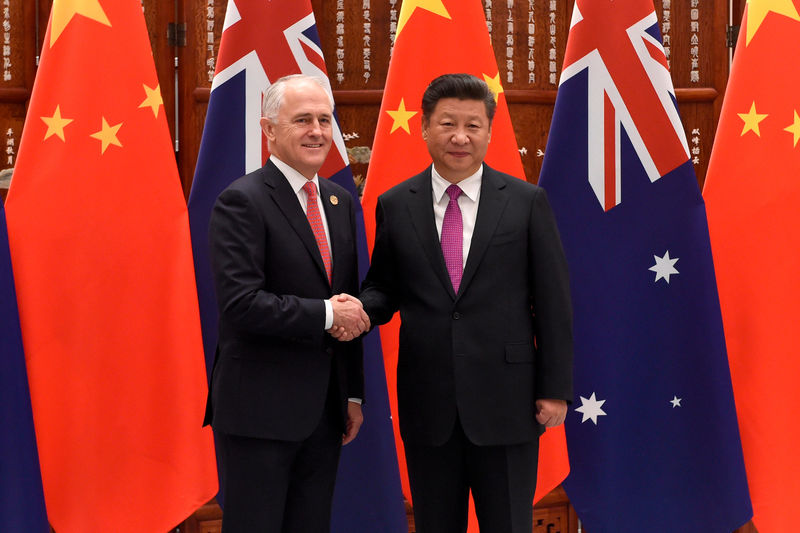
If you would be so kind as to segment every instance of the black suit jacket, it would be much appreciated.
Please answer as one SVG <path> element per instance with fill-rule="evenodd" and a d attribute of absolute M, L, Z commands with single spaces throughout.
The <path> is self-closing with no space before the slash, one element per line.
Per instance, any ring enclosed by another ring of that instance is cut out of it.
<path fill-rule="evenodd" d="M 233 435 L 293 441 L 303 440 L 311 434 L 322 416 L 331 371 L 338 389 L 342 426 L 345 420 L 347 397 L 364 398 L 361 342 L 338 343 L 324 331 L 325 311 L 323 300 L 341 292 L 355 293 L 358 287 L 356 240 L 352 198 L 344 188 L 320 178 L 320 195 L 328 222 L 333 259 L 332 284 L 328 280 L 317 244 L 305 214 L 291 186 L 274 164 L 268 162 L 264 167 L 238 179 L 222 192 L 215 203 L 210 220 L 210 251 L 219 311 L 219 340 L 209 393 L 206 420 L 217 430 Z"/>
<path fill-rule="evenodd" d="M 380 195 L 376 209 L 377 227 L 371 267 L 359 294 L 373 324 L 385 324 L 398 309 L 401 317 L 397 379 L 400 430 L 405 442 L 439 446 L 450 436 L 457 414 L 468 438 L 477 445 L 503 445 L 535 440 L 543 430 L 535 421 L 535 399 L 546 398 L 572 400 L 572 318 L 566 262 L 555 222 L 543 189 L 484 165 L 477 219 L 459 291 L 455 294 L 445 264 L 434 219 L 430 168 Z"/>

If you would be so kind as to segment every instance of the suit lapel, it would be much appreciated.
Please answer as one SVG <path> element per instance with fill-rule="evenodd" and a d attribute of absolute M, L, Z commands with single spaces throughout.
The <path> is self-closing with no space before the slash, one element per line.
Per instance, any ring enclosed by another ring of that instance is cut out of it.
<path fill-rule="evenodd" d="M 499 178 L 494 170 L 484 164 L 484 170 L 481 185 L 481 190 L 476 221 L 471 241 L 469 254 L 466 261 L 461 283 L 459 289 L 459 296 L 465 291 L 476 271 L 491 240 L 508 200 L 507 196 L 504 190 L 505 185 Z"/>
<path fill-rule="evenodd" d="M 409 188 L 409 198 L 408 207 L 414 227 L 423 249 L 430 262 L 435 273 L 453 300 L 456 296 L 446 267 L 435 223 L 435 217 L 433 209 L 433 202 L 431 180 L 431 166 L 426 171 L 414 178 Z"/>
<path fill-rule="evenodd" d="M 296 233 L 316 264 L 320 273 L 327 283 L 327 276 L 317 243 L 306 216 L 295 194 L 288 181 L 273 163 L 269 161 L 263 168 L 265 172 L 265 184 L 270 188 L 272 197 L 278 208 L 283 214 Z"/>

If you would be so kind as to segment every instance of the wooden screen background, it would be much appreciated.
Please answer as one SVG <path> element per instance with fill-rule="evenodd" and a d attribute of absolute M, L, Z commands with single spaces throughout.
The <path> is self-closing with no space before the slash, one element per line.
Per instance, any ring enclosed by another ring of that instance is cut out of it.
<path fill-rule="evenodd" d="M 527 179 L 537 182 L 547 139 L 574 0 L 482 0 Z M 366 174 L 396 25 L 402 0 L 311 0 L 356 182 L 362 182 Z M 140 0 L 144 11 L 184 192 L 188 196 L 198 153 L 227 0 Z M 732 12 L 734 25 L 739 24 L 746 0 L 653 0 L 670 62 L 679 107 L 700 186 L 705 177 L 729 69 L 728 18 Z M 0 77 L 0 129 L 7 149 L 0 159 L 0 196 L 4 197 L 11 178 L 52 0 L 2 0 L 3 73 Z M 537 506 L 534 532 L 577 531 L 577 519 L 560 488 Z M 219 531 L 219 509 L 210 504 L 180 526 L 181 531 Z M 168 35 L 178 35 L 175 42 Z"/>
<path fill-rule="evenodd" d="M 573 0 L 482 0 L 526 174 L 528 181 L 537 182 L 550 125 Z M 366 173 L 401 0 L 311 0 L 314 10 L 342 127 L 356 180 L 363 180 Z M 184 191 L 188 196 L 200 141 L 227 0 L 140 0 L 146 17 L 169 124 L 177 147 L 176 155 Z M 704 181 L 728 72 L 728 48 L 725 42 L 730 0 L 653 0 L 669 56 L 679 106 L 700 185 Z M 5 139 L 6 150 L 0 159 L 0 193 L 6 188 L 14 163 L 52 0 L 0 0 L 3 7 L 3 73 L 0 79 L 0 131 Z M 176 23 L 179 36 L 185 28 L 185 44 L 174 46 L 168 39 L 170 23 Z M 732 0 L 737 25 L 745 0 Z"/>

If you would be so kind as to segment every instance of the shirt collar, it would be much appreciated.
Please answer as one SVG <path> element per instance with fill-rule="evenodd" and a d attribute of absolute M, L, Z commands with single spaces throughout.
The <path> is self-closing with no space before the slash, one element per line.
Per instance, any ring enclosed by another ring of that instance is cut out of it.
<path fill-rule="evenodd" d="M 475 173 L 461 181 L 457 184 L 462 190 L 464 194 L 473 202 L 477 201 L 481 185 L 483 170 L 483 164 Z M 446 193 L 446 189 L 452 184 L 442 177 L 436 170 L 435 165 L 432 165 L 432 186 L 435 203 L 441 202 Z"/>
<path fill-rule="evenodd" d="M 278 168 L 288 181 L 294 192 L 297 195 L 302 188 L 309 180 L 293 168 L 279 159 L 274 155 L 271 154 L 269 160 Z M 319 192 L 319 185 L 318 176 L 316 173 L 312 180 L 314 183 Z"/>

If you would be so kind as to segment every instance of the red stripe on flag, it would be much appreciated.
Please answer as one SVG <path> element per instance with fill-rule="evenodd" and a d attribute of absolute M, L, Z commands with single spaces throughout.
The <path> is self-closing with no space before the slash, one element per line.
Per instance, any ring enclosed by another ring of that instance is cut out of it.
<path fill-rule="evenodd" d="M 655 45 L 647 39 L 643 39 L 645 44 L 651 57 L 656 61 L 663 65 L 667 69 L 669 70 L 669 66 L 663 49 Z"/>
<path fill-rule="evenodd" d="M 613 141 L 616 137 L 616 115 L 614 107 L 609 98 L 607 93 L 604 93 L 604 191 L 604 199 L 605 211 L 609 210 L 617 205 L 616 190 L 616 175 L 617 143 Z"/>

